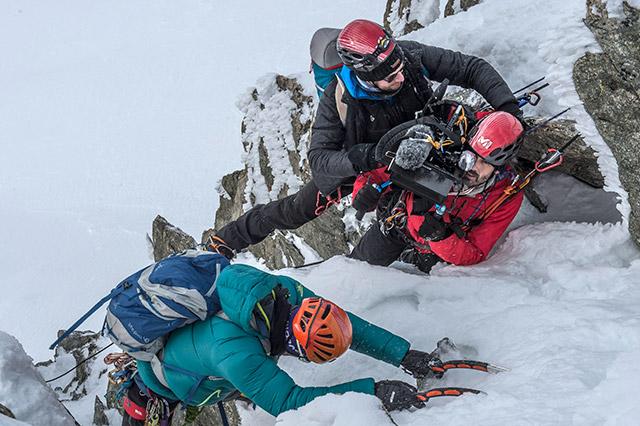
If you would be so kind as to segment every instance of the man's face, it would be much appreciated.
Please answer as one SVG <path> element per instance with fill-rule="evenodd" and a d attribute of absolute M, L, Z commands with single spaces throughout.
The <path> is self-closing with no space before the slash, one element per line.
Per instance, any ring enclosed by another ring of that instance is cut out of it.
<path fill-rule="evenodd" d="M 472 169 L 464 173 L 463 178 L 462 178 L 465 185 L 469 187 L 475 186 L 483 183 L 487 181 L 491 176 L 495 170 L 494 166 L 484 161 L 481 157 L 477 156 L 475 163 Z"/>
<path fill-rule="evenodd" d="M 402 86 L 405 78 L 403 72 L 405 66 L 400 66 L 400 68 L 395 71 L 385 78 L 385 79 L 373 82 L 376 87 L 385 92 L 394 92 L 399 90 Z"/>

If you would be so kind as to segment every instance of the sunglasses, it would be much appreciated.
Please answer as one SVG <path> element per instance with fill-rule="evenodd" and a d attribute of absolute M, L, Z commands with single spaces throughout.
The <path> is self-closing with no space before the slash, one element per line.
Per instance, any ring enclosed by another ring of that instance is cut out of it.
<path fill-rule="evenodd" d="M 404 65 L 401 65 L 399 69 L 390 74 L 386 77 L 381 80 L 384 81 L 388 83 L 392 83 L 396 79 L 399 74 L 403 72 L 404 68 Z"/>

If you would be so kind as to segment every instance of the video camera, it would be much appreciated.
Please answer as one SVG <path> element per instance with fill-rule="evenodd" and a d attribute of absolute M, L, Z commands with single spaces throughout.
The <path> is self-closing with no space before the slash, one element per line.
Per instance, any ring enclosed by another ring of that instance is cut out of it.
<path fill-rule="evenodd" d="M 436 204 L 442 204 L 453 187 L 461 184 L 464 171 L 459 165 L 461 157 L 465 155 L 464 145 L 469 137 L 469 132 L 477 122 L 474 111 L 465 105 L 443 99 L 450 80 L 445 79 L 436 89 L 422 111 L 418 113 L 416 119 L 397 126 L 388 131 L 380 140 L 376 148 L 376 159 L 388 166 L 391 182 L 396 185 Z M 420 162 L 413 167 L 400 167 L 396 158 L 401 142 L 412 139 L 425 141 Z M 524 92 L 516 97 L 520 109 L 527 105 L 537 106 L 541 98 L 539 91 L 547 87 L 550 83 L 544 83 L 526 92 L 525 90 L 544 81 L 544 76 L 515 91 L 514 95 Z M 545 126 L 551 121 L 566 113 L 569 107 L 540 123 L 525 130 L 523 137 Z M 486 103 L 479 111 L 492 111 L 491 107 Z"/>
<path fill-rule="evenodd" d="M 473 114 L 463 105 L 441 100 L 449 83 L 445 79 L 435 91 L 423 110 L 416 119 L 397 126 L 388 131 L 380 140 L 376 148 L 376 159 L 387 165 L 392 183 L 419 196 L 441 205 L 453 187 L 461 182 L 464 171 L 457 166 L 462 152 L 467 129 L 472 127 Z M 406 168 L 399 165 L 395 158 L 401 143 L 406 140 L 423 141 L 423 150 L 415 167 Z"/>

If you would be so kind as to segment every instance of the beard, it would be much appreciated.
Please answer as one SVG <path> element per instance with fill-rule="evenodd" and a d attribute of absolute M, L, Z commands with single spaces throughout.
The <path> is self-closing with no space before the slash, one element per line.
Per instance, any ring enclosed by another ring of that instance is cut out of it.
<path fill-rule="evenodd" d="M 386 96 L 393 96 L 400 92 L 403 89 L 405 80 L 403 80 L 396 89 L 391 89 L 391 88 L 387 90 L 381 90 L 380 88 L 380 92 Z"/>
<path fill-rule="evenodd" d="M 462 178 L 463 184 L 467 187 L 472 187 L 478 185 L 482 183 L 487 180 L 480 181 L 480 177 L 478 173 L 472 170 L 466 172 L 465 173 Z"/>

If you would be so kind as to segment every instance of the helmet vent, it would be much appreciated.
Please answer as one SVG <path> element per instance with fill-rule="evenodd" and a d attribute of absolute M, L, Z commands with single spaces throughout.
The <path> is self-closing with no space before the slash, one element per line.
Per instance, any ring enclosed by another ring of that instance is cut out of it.
<path fill-rule="evenodd" d="M 318 357 L 322 362 L 326 362 L 328 358 L 327 358 L 323 356 L 319 353 L 316 351 L 314 351 L 316 357 Z"/>
<path fill-rule="evenodd" d="M 316 348 L 315 352 L 317 353 L 319 352 L 325 355 L 330 358 L 332 357 L 332 354 L 329 352 L 323 349 L 316 347 L 315 350 Z"/>
<path fill-rule="evenodd" d="M 329 314 L 331 309 L 331 306 L 327 304 L 322 314 L 321 319 L 325 320 Z"/>

